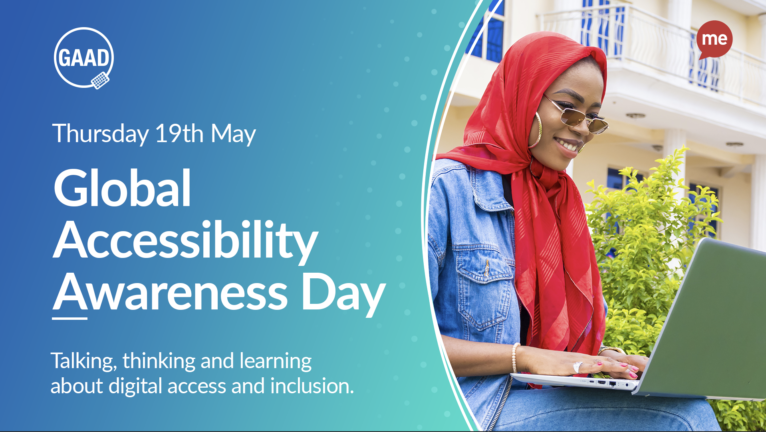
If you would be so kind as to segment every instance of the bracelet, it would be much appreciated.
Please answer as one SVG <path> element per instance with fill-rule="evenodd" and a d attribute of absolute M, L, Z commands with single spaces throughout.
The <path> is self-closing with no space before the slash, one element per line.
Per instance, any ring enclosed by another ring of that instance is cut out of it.
<path fill-rule="evenodd" d="M 520 343 L 516 343 L 513 345 L 512 356 L 512 361 L 513 369 L 513 373 L 517 373 L 516 360 L 516 350 L 519 345 L 520 347 Z"/>
<path fill-rule="evenodd" d="M 626 355 L 626 353 L 621 349 L 617 347 L 602 347 L 599 351 L 597 355 L 599 356 L 601 355 L 603 351 L 609 350 L 613 350 L 618 352 L 623 355 Z"/>

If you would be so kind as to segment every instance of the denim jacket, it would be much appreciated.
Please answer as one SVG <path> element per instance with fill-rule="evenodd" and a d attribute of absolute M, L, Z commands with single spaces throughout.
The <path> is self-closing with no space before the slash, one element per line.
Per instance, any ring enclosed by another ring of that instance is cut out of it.
<path fill-rule="evenodd" d="M 514 284 L 515 270 L 514 209 L 504 198 L 502 176 L 496 172 L 479 170 L 453 160 L 441 159 L 435 162 L 431 181 L 428 220 L 428 238 L 429 278 L 437 321 L 442 335 L 472 341 L 509 344 L 520 342 L 520 311 Z M 480 427 L 485 430 L 492 427 L 506 400 L 510 387 L 510 375 L 500 375 L 457 378 L 461 389 Z"/>

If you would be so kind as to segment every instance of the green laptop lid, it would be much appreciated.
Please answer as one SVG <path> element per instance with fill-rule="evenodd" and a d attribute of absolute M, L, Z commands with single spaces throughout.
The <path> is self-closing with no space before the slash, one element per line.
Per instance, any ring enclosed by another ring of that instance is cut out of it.
<path fill-rule="evenodd" d="M 754 400 L 766 399 L 766 254 L 710 239 L 704 239 L 699 244 L 657 343 L 639 387 L 633 394 L 648 396 L 697 397 Z"/>

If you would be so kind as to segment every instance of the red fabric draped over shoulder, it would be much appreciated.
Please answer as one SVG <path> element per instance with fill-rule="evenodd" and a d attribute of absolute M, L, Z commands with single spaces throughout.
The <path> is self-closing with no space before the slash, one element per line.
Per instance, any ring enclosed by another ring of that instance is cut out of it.
<path fill-rule="evenodd" d="M 526 36 L 511 46 L 497 68 L 465 130 L 464 145 L 436 157 L 456 160 L 475 168 L 510 175 L 516 221 L 515 229 L 516 251 L 516 290 L 519 298 L 532 318 L 526 343 L 530 346 L 554 350 L 597 354 L 604 336 L 605 326 L 605 313 L 599 273 L 582 199 L 572 179 L 563 171 L 555 171 L 534 160 L 528 146 L 528 139 L 536 111 L 545 91 L 559 75 L 580 59 L 591 55 L 600 66 L 606 87 L 606 57 L 601 49 L 584 46 L 565 36 L 551 32 L 538 32 Z"/>

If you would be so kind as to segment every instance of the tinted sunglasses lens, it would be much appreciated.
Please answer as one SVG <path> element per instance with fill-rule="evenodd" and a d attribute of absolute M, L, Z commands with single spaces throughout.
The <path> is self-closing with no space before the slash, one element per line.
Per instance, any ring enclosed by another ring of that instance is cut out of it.
<path fill-rule="evenodd" d="M 578 111 L 569 108 L 565 108 L 561 115 L 562 122 L 569 126 L 576 126 L 580 124 L 585 118 L 584 114 L 583 114 Z"/>
<path fill-rule="evenodd" d="M 589 131 L 594 134 L 599 134 L 603 132 L 608 128 L 608 124 L 604 121 L 599 119 L 595 119 L 590 123 L 589 127 Z"/>

